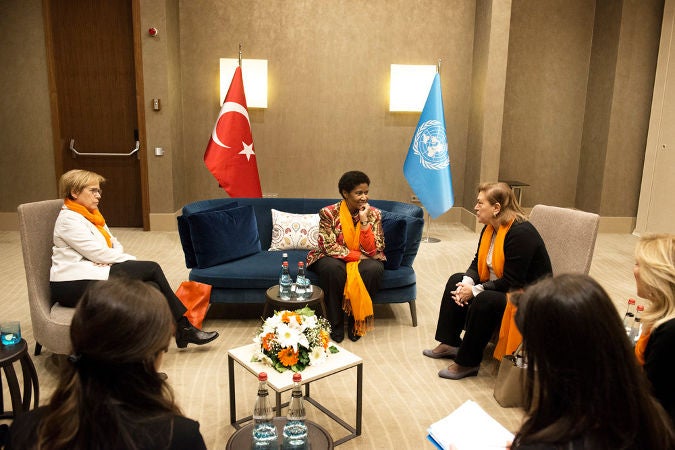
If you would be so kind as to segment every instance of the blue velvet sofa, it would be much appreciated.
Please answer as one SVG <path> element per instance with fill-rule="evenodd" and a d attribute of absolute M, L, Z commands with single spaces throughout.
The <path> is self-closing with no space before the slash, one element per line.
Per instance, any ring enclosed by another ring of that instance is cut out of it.
<path fill-rule="evenodd" d="M 316 214 L 322 207 L 337 202 L 337 199 L 295 198 L 225 198 L 199 201 L 185 205 L 178 219 L 178 228 L 187 266 L 191 270 L 188 279 L 212 285 L 211 303 L 265 303 L 265 290 L 278 283 L 282 252 L 288 253 L 291 275 L 295 277 L 297 261 L 306 261 L 307 249 L 297 249 L 268 251 L 272 242 L 273 226 L 272 209 L 294 214 Z M 370 204 L 382 211 L 382 223 L 385 236 L 385 253 L 387 257 L 381 290 L 373 298 L 373 303 L 409 303 L 413 326 L 417 326 L 415 303 L 416 295 L 416 277 L 412 266 L 421 242 L 424 222 L 423 211 L 420 207 L 402 202 L 383 200 L 371 200 Z M 314 285 L 318 284 L 318 276 L 310 270 L 306 273 Z"/>

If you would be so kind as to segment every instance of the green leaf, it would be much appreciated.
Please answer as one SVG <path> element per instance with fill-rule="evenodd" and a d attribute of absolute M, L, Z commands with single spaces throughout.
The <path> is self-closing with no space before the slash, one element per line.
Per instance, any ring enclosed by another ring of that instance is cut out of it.
<path fill-rule="evenodd" d="M 339 350 L 336 346 L 332 345 L 328 347 L 328 349 L 330 352 L 330 353 L 334 354 L 339 352 Z"/>

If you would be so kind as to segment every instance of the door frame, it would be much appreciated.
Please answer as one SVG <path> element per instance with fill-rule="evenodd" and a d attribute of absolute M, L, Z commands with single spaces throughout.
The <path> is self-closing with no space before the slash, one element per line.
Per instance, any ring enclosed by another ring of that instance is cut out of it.
<path fill-rule="evenodd" d="M 140 178 L 143 230 L 148 232 L 150 228 L 149 211 L 149 201 L 146 130 L 142 51 L 141 33 L 140 0 L 131 0 L 132 16 L 133 44 L 137 116 L 140 147 L 138 152 L 140 168 Z M 63 170 L 62 156 L 67 143 L 60 136 L 59 104 L 58 103 L 57 88 L 54 70 L 55 66 L 53 48 L 51 23 L 49 19 L 51 15 L 51 0 L 42 0 L 43 16 L 48 73 L 48 85 L 52 128 L 53 144 L 57 191 L 58 193 L 58 181 Z"/>

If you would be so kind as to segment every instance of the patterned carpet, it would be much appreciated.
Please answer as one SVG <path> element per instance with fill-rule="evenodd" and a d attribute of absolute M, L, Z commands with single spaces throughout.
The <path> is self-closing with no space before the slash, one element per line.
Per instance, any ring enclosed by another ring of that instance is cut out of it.
<path fill-rule="evenodd" d="M 436 345 L 433 338 L 441 295 L 448 275 L 466 269 L 475 251 L 478 235 L 459 225 L 433 223 L 429 234 L 442 240 L 437 243 L 422 243 L 415 264 L 418 281 L 417 311 L 419 325 L 412 328 L 408 304 L 375 305 L 375 330 L 357 342 L 345 340 L 341 345 L 364 359 L 362 435 L 342 445 L 343 449 L 433 448 L 425 439 L 427 426 L 448 414 L 468 399 L 475 401 L 505 427 L 513 431 L 519 427 L 523 414 L 521 410 L 500 408 L 492 396 L 497 364 L 489 357 L 485 358 L 478 376 L 458 381 L 443 380 L 436 374 L 449 360 L 433 360 L 422 356 L 422 350 Z M 228 391 L 227 350 L 250 343 L 259 323 L 261 308 L 241 307 L 213 308 L 204 324 L 206 330 L 218 330 L 222 336 L 210 345 L 179 350 L 173 345 L 165 356 L 162 370 L 166 372 L 185 415 L 199 421 L 208 449 L 223 449 L 234 430 L 230 423 Z M 600 234 L 590 272 L 608 291 L 622 314 L 627 297 L 635 295 L 633 275 L 633 251 L 637 238 L 627 234 Z M 22 257 L 18 232 L 0 232 L 0 306 L 2 319 L 20 319 L 24 338 L 32 349 L 34 344 L 28 306 Z M 156 260 L 162 265 L 172 286 L 176 287 L 188 277 L 177 232 L 144 232 L 134 229 L 117 229 L 112 232 L 121 240 L 126 250 L 139 258 Z M 312 383 L 312 396 L 350 423 L 354 425 L 356 370 L 349 370 Z M 56 369 L 61 360 L 47 350 L 37 357 L 33 356 L 39 375 L 41 404 L 47 401 L 54 387 Z M 256 379 L 236 365 L 237 418 L 250 414 L 256 394 Z M 312 406 L 308 406 L 308 417 L 326 428 L 335 439 L 347 434 L 345 430 Z"/>

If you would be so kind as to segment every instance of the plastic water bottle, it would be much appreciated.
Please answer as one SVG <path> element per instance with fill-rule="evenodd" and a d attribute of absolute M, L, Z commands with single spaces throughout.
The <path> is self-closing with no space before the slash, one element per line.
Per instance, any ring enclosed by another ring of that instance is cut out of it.
<path fill-rule="evenodd" d="M 280 278 L 279 289 L 279 295 L 281 300 L 290 300 L 291 297 L 292 279 L 290 275 L 287 261 L 284 261 L 282 265 L 282 274 Z"/>
<path fill-rule="evenodd" d="M 265 372 L 260 372 L 258 376 L 259 384 L 256 401 L 254 406 L 253 415 L 253 420 L 254 424 L 252 432 L 252 440 L 251 449 L 254 450 L 272 449 L 279 450 L 279 442 L 276 428 L 273 421 L 273 412 L 268 398 L 267 375 Z"/>
<path fill-rule="evenodd" d="M 298 265 L 296 280 L 296 285 L 295 292 L 298 301 L 303 300 L 307 297 L 306 294 L 306 284 L 307 279 L 305 276 L 304 266 L 304 262 L 300 261 L 299 260 Z"/>
<path fill-rule="evenodd" d="M 301 377 L 300 373 L 294 373 L 293 378 L 293 384 L 292 394 L 288 409 L 287 417 L 287 421 L 283 429 L 283 433 L 282 450 L 310 450 L 307 426 L 305 422 L 306 415 L 303 401 L 303 397 L 301 385 Z"/>
<path fill-rule="evenodd" d="M 636 300 L 633 298 L 628 298 L 628 306 L 625 315 L 624 314 L 623 322 L 627 335 L 630 335 L 632 326 L 634 321 L 635 314 L 636 308 Z"/>
<path fill-rule="evenodd" d="M 631 344 L 635 345 L 639 338 L 642 332 L 641 315 L 644 309 L 644 305 L 638 305 L 636 311 L 634 319 L 629 336 Z"/>

